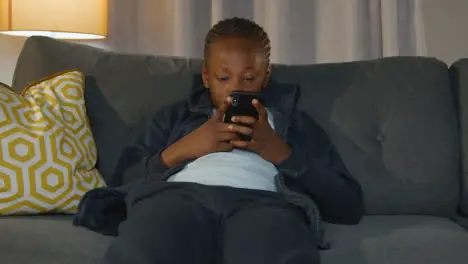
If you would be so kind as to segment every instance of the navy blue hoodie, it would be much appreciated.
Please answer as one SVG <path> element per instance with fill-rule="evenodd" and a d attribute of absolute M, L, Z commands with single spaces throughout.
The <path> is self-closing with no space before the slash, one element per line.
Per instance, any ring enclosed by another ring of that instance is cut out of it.
<path fill-rule="evenodd" d="M 275 178 L 278 189 L 292 203 L 304 209 L 310 220 L 310 225 L 317 234 L 319 247 L 326 248 L 323 239 L 322 219 L 328 222 L 338 224 L 357 224 L 363 215 L 364 211 L 362 192 L 360 185 L 352 178 L 325 132 L 311 117 L 295 108 L 300 94 L 297 86 L 271 82 L 269 86 L 263 92 L 265 103 L 273 115 L 275 130 L 280 136 L 292 149 L 292 154 L 277 167 L 279 173 Z M 163 150 L 200 126 L 211 117 L 213 106 L 209 90 L 197 85 L 188 99 L 178 102 L 159 111 L 153 116 L 146 126 L 136 137 L 133 145 L 126 148 L 119 162 L 113 181 L 116 185 L 121 184 L 126 175 L 136 171 L 145 172 L 148 177 L 158 177 L 164 181 L 172 175 L 185 167 L 192 159 L 172 168 L 168 168 L 161 162 L 160 154 Z"/>

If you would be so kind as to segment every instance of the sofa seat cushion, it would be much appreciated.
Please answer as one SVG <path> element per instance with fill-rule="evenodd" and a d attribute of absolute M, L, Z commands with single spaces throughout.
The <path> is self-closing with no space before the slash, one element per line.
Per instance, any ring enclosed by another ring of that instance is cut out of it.
<path fill-rule="evenodd" d="M 332 243 L 332 249 L 321 253 L 323 264 L 345 263 L 350 264 L 399 264 L 414 263 L 437 264 L 452 264 L 468 263 L 468 231 L 448 219 L 428 216 L 365 216 L 359 226 L 326 225 L 326 234 Z"/>
<path fill-rule="evenodd" d="M 79 264 L 98 263 L 104 254 L 112 239 L 112 237 L 103 236 L 89 230 L 72 226 L 72 216 L 29 216 L 25 217 L 4 217 L 0 218 L 0 260 L 1 264 L 28 264 L 32 263 L 41 264 L 61 264 L 65 263 L 70 264 Z"/>

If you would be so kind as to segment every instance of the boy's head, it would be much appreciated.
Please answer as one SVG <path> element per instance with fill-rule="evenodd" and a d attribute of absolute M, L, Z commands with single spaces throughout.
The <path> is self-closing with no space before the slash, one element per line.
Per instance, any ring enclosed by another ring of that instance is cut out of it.
<path fill-rule="evenodd" d="M 213 103 L 219 107 L 227 96 L 234 90 L 259 92 L 267 85 L 271 70 L 270 65 L 270 41 L 266 32 L 257 24 L 247 19 L 234 17 L 220 21 L 210 29 L 206 37 L 204 55 L 203 80 L 205 87 L 210 89 Z"/>

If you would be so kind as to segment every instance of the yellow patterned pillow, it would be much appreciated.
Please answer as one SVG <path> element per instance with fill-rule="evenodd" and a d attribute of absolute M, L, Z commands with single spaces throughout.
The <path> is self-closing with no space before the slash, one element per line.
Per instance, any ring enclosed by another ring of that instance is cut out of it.
<path fill-rule="evenodd" d="M 91 189 L 104 186 L 103 178 L 95 167 L 97 152 L 95 144 L 87 117 L 84 99 L 84 77 L 80 72 L 70 71 L 51 76 L 28 86 L 21 95 L 4 86 L 0 86 L 0 215 L 47 213 L 75 213 L 79 202 L 85 193 Z"/>

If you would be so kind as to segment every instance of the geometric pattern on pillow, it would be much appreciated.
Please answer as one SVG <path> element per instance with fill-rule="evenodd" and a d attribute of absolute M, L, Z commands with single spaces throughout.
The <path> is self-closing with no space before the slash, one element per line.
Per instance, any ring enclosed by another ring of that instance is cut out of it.
<path fill-rule="evenodd" d="M 0 215 L 16 215 L 46 213 L 60 213 L 71 214 L 76 213 L 79 202 L 85 193 L 92 189 L 105 186 L 103 178 L 95 167 L 97 156 L 97 149 L 92 134 L 86 111 L 84 96 L 84 75 L 77 71 L 69 71 L 53 75 L 30 85 L 24 89 L 20 96 L 8 87 L 0 87 Z"/>

